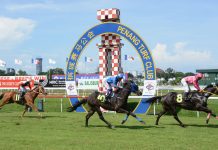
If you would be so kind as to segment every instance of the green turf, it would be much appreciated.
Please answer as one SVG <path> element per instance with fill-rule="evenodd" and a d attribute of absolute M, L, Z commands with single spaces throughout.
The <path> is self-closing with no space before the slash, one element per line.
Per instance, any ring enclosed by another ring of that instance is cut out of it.
<path fill-rule="evenodd" d="M 142 125 L 133 118 L 129 118 L 125 125 L 119 125 L 124 116 L 123 114 L 104 114 L 105 118 L 117 127 L 114 129 L 107 128 L 105 124 L 100 120 L 96 114 L 90 119 L 90 125 L 87 129 L 84 125 L 86 113 L 69 113 L 65 112 L 61 113 L 53 112 L 47 112 L 43 113 L 44 119 L 38 119 L 36 113 L 27 113 L 24 119 L 19 118 L 20 112 L 0 112 L 0 149 L 5 150 L 14 150 L 18 149 L 23 150 L 78 150 L 82 149 L 97 150 L 110 150 L 119 149 L 117 150 L 126 149 L 134 150 L 151 149 L 161 149 L 171 150 L 180 149 L 188 150 L 186 149 L 195 150 L 216 150 L 218 146 L 217 140 L 218 136 L 218 120 L 211 118 L 209 125 L 205 125 L 205 117 L 187 117 L 181 116 L 180 118 L 187 126 L 186 128 L 182 128 L 177 125 L 177 123 L 172 116 L 165 116 L 161 118 L 159 127 L 154 125 L 156 116 L 146 115 L 139 115 L 142 119 L 146 121 L 146 125 Z"/>

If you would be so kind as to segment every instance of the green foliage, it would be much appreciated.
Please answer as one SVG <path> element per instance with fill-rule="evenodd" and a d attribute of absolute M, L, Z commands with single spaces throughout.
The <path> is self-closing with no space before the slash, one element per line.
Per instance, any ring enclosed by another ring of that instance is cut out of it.
<path fill-rule="evenodd" d="M 5 70 L 1 70 L 0 68 L 0 76 L 5 76 L 6 74 Z"/>
<path fill-rule="evenodd" d="M 22 70 L 18 70 L 17 75 L 23 76 L 28 75 L 26 72 L 27 71 Z"/>

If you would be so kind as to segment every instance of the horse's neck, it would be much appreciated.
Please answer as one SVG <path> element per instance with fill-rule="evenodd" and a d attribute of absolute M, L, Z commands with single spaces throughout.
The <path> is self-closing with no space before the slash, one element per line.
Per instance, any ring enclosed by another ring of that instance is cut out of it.
<path fill-rule="evenodd" d="M 123 88 L 121 92 L 120 91 L 120 96 L 124 98 L 125 99 L 127 99 L 131 92 L 127 89 Z"/>
<path fill-rule="evenodd" d="M 34 90 L 29 93 L 32 95 L 33 99 L 35 99 L 38 95 L 39 94 L 38 90 Z"/>

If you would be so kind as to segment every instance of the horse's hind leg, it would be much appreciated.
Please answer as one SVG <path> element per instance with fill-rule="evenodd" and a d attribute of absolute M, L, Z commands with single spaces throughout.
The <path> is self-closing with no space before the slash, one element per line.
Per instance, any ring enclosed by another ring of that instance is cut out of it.
<path fill-rule="evenodd" d="M 109 123 L 109 122 L 105 120 L 101 111 L 100 108 L 96 107 L 96 110 L 98 114 L 100 119 L 108 125 L 108 127 L 112 129 L 113 128 L 115 127 Z"/>
<path fill-rule="evenodd" d="M 156 122 L 155 124 L 158 125 L 159 121 L 159 120 L 161 117 L 163 115 L 168 111 L 164 110 L 163 111 L 159 113 L 157 117 Z"/>
<path fill-rule="evenodd" d="M 181 127 L 185 127 L 185 126 L 179 119 L 175 108 L 173 111 L 172 109 L 172 113 L 174 117 L 174 119 L 178 121 Z"/>
<path fill-rule="evenodd" d="M 0 105 L 0 110 L 2 107 L 3 106 L 8 103 L 8 101 L 11 99 L 3 99 L 2 103 Z"/>
<path fill-rule="evenodd" d="M 86 116 L 86 122 L 85 126 L 88 127 L 88 121 L 91 116 L 95 113 L 95 110 L 90 109 L 88 112 L 88 114 Z"/>

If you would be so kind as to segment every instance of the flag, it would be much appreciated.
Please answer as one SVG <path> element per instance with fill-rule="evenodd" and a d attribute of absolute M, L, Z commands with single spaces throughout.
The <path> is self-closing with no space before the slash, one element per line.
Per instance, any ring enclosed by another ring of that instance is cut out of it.
<path fill-rule="evenodd" d="M 93 60 L 93 59 L 89 57 L 85 57 L 85 62 L 92 62 Z"/>
<path fill-rule="evenodd" d="M 56 61 L 52 59 L 49 58 L 49 64 L 56 64 Z"/>
<path fill-rule="evenodd" d="M 22 60 L 16 59 L 14 60 L 15 64 L 20 65 L 22 65 Z"/>
<path fill-rule="evenodd" d="M 6 62 L 0 59 L 0 67 L 5 67 L 6 66 Z"/>
<path fill-rule="evenodd" d="M 36 59 L 34 60 L 34 64 L 40 64 L 40 60 Z"/>
<path fill-rule="evenodd" d="M 125 56 L 124 60 L 133 61 L 134 59 L 134 57 L 133 56 L 125 55 Z"/>

